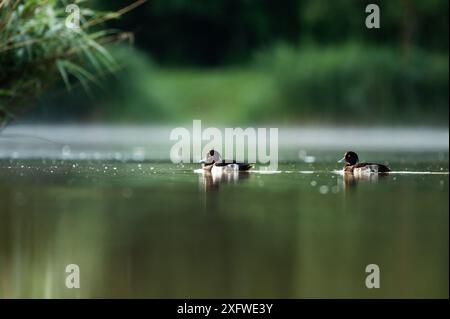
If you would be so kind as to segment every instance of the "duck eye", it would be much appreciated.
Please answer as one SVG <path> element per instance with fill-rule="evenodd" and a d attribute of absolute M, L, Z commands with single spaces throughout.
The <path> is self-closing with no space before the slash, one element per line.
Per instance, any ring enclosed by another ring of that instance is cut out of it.
<path fill-rule="evenodd" d="M 214 150 L 210 150 L 209 152 L 210 156 L 213 156 L 215 152 Z"/>

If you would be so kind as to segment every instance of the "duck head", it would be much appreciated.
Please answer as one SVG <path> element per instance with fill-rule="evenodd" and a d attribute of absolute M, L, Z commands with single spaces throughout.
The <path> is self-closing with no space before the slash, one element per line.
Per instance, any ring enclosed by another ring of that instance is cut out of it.
<path fill-rule="evenodd" d="M 347 151 L 342 159 L 338 161 L 339 163 L 344 162 L 345 162 L 349 165 L 354 165 L 359 162 L 359 160 L 358 156 L 355 152 L 351 151 Z"/>
<path fill-rule="evenodd" d="M 220 156 L 219 152 L 218 152 L 214 150 L 210 150 L 206 155 L 206 157 L 199 162 L 206 165 L 210 165 L 216 162 L 220 161 L 221 156 Z"/>

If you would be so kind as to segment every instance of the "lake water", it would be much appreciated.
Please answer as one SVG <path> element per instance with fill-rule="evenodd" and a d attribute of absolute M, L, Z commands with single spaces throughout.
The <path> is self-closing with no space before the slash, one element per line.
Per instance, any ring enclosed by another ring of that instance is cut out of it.
<path fill-rule="evenodd" d="M 154 298 L 167 297 L 190 298 L 303 298 L 448 297 L 449 246 L 448 151 L 448 129 L 391 129 L 287 128 L 280 131 L 280 164 L 277 172 L 260 172 L 258 167 L 252 173 L 215 176 L 199 173 L 195 164 L 173 164 L 168 161 L 168 128 L 142 127 L 118 127 L 32 126 L 8 127 L 0 138 L 0 298 L 85 298 L 122 297 Z M 336 162 L 347 148 L 355 148 L 363 159 L 387 163 L 395 171 L 386 176 L 367 175 L 360 178 L 342 175 Z M 79 264 L 81 278 L 80 289 L 67 289 L 65 284 L 67 264 Z M 380 289 L 367 289 L 365 267 L 376 263 L 380 269 Z"/>

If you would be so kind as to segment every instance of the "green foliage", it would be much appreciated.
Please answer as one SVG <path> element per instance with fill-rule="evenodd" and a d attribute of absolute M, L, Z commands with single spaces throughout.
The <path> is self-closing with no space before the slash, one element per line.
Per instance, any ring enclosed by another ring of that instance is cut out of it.
<path fill-rule="evenodd" d="M 74 121 L 86 119 L 118 123 L 183 122 L 197 118 L 216 123 L 240 123 L 267 118 L 273 110 L 274 85 L 271 77 L 252 68 L 210 70 L 161 68 L 154 65 L 148 57 L 140 51 L 128 46 L 115 46 L 110 48 L 110 52 L 121 67 L 113 76 L 102 79 L 102 89 L 96 90 L 95 99 L 88 100 L 79 88 L 68 94 L 56 95 L 48 94 L 41 100 L 35 112 L 29 114 L 33 120 Z M 64 112 L 59 111 L 64 104 Z"/>
<path fill-rule="evenodd" d="M 102 89 L 96 95 L 96 101 L 93 101 L 108 120 L 116 122 L 147 122 L 165 120 L 171 117 L 171 107 L 167 108 L 155 101 L 155 90 L 149 89 L 156 85 L 155 73 L 157 72 L 156 68 L 148 57 L 143 53 L 129 46 L 116 46 L 111 49 L 111 53 L 116 60 L 120 63 L 120 69 L 111 77 L 105 78 Z"/>
<path fill-rule="evenodd" d="M 24 1 L 18 0 L 13 1 L 1 0 L 0 6 L 0 128 L 25 110 L 32 99 L 38 96 L 52 85 L 60 76 L 70 90 L 74 83 L 79 83 L 89 92 L 89 84 L 98 83 L 97 77 L 106 72 L 113 71 L 117 66 L 114 60 L 102 44 L 117 40 L 122 35 L 113 30 L 97 30 L 93 28 L 70 29 L 65 26 L 65 21 L 68 15 L 65 11 L 67 2 L 52 0 L 45 1 L 31 0 Z M 80 6 L 82 23 L 89 19 L 91 27 L 103 19 L 110 18 L 112 14 L 96 12 L 89 9 L 84 4 Z M 83 1 L 74 1 L 78 3 Z"/>
<path fill-rule="evenodd" d="M 194 119 L 201 119 L 207 122 L 234 125 L 257 121 L 264 121 L 277 118 L 276 109 L 276 93 L 273 81 L 269 74 L 250 68 L 230 68 L 226 69 L 203 70 L 193 69 L 176 70 L 172 69 L 162 69 L 154 74 L 155 79 L 153 85 L 149 87 L 155 98 L 155 102 L 170 111 L 170 120 L 178 122 L 188 122 Z"/>
<path fill-rule="evenodd" d="M 161 67 L 152 64 L 146 55 L 138 50 L 120 47 L 112 49 L 111 53 L 117 61 L 121 61 L 120 70 L 102 82 L 104 89 L 97 90 L 95 100 L 89 101 L 76 91 L 71 95 L 56 99 L 44 99 L 40 107 L 49 120 L 75 120 L 86 119 L 113 122 L 147 123 L 152 122 L 172 122 L 181 123 L 199 119 L 211 124 L 242 125 L 249 123 L 267 123 L 290 124 L 310 122 L 366 124 L 446 124 L 448 112 L 448 60 L 445 55 L 433 54 L 415 50 L 407 57 L 392 49 L 346 45 L 335 47 L 312 47 L 300 50 L 290 46 L 279 46 L 272 50 L 266 51 L 257 56 L 254 64 L 243 67 L 206 69 L 186 68 L 181 69 Z M 64 114 L 58 110 L 64 105 Z M 34 119 L 40 118 L 33 113 Z"/>
<path fill-rule="evenodd" d="M 55 99 L 42 98 L 40 107 L 47 116 L 39 119 L 61 120 L 61 114 L 72 120 L 80 119 L 140 122 L 159 121 L 180 121 L 196 118 L 222 123 L 267 122 L 298 122 L 310 120 L 332 122 L 354 121 L 371 122 L 445 122 L 448 111 L 448 0 L 377 1 L 382 11 L 382 29 L 369 31 L 364 28 L 366 2 L 357 0 L 290 0 L 281 2 L 270 0 L 253 1 L 243 0 L 154 0 L 114 24 L 122 28 L 137 30 L 136 41 L 139 50 L 103 48 L 103 44 L 117 41 L 123 35 L 113 30 L 100 30 L 94 27 L 99 22 L 120 16 L 123 11 L 112 13 L 89 10 L 87 6 L 99 5 L 110 11 L 130 4 L 130 0 L 82 2 L 81 15 L 90 27 L 76 31 L 65 28 L 65 1 L 49 0 L 0 0 L 0 127 L 32 105 L 35 99 L 56 82 L 65 83 L 71 94 Z M 95 99 L 87 100 L 80 88 L 93 95 L 91 84 L 95 84 Z M 262 52 L 254 65 L 248 63 L 257 51 Z M 112 71 L 118 71 L 115 78 L 99 77 Z M 164 66 L 158 68 L 152 64 L 153 59 Z M 286 42 L 285 46 L 275 46 L 280 41 Z M 219 66 L 213 69 L 204 68 L 212 65 Z M 355 45 L 348 45 L 349 38 Z"/>
<path fill-rule="evenodd" d="M 281 41 L 294 45 L 314 44 L 319 45 L 336 45 L 356 40 L 363 45 L 380 45 L 406 49 L 416 47 L 426 50 L 448 52 L 448 0 L 280 0 L 152 0 L 146 5 L 115 23 L 122 28 L 140 30 L 136 39 L 137 46 L 151 53 L 158 63 L 174 66 L 219 66 L 247 62 L 251 59 L 255 50 L 265 49 Z M 365 8 L 368 3 L 378 3 L 381 14 L 381 29 L 367 31 L 364 23 L 367 15 Z M 95 0 L 99 5 L 109 10 L 124 4 L 130 0 Z"/>
<path fill-rule="evenodd" d="M 366 122 L 380 120 L 398 122 L 401 118 L 430 120 L 437 120 L 448 113 L 448 55 L 426 53 L 420 50 L 412 50 L 407 57 L 391 48 L 381 47 L 362 47 L 355 44 L 336 47 L 316 47 L 300 50 L 287 46 L 280 46 L 269 53 L 261 54 L 258 59 L 260 67 L 273 75 L 279 91 L 283 99 L 282 105 L 286 106 L 291 114 L 299 119 L 315 119 L 348 121 L 362 119 Z"/>

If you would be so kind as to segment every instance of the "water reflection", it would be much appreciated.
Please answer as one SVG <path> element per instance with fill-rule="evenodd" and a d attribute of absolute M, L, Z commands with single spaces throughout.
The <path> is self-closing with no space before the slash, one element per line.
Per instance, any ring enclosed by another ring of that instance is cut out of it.
<path fill-rule="evenodd" d="M 232 184 L 245 180 L 249 178 L 250 174 L 249 172 L 230 171 L 224 172 L 213 172 L 204 170 L 199 175 L 199 181 L 200 189 L 206 192 L 215 192 L 219 190 L 221 184 Z"/>
<path fill-rule="evenodd" d="M 364 183 L 375 184 L 379 182 L 382 179 L 389 175 L 388 173 L 371 174 L 369 173 L 357 173 L 343 172 L 342 177 L 341 179 L 338 179 L 343 186 L 344 189 L 352 189 L 356 187 L 357 187 L 360 182 Z"/>
<path fill-rule="evenodd" d="M 332 192 L 336 176 L 344 186 L 346 176 L 327 173 L 228 174 L 218 175 L 192 173 L 192 168 L 176 168 L 170 163 L 135 164 L 95 162 L 57 163 L 0 161 L 0 297 L 25 298 L 108 298 L 169 298 L 228 298 L 427 297 L 448 297 L 448 175 L 394 175 L 380 184 L 381 176 L 361 177 L 347 176 L 360 187 L 345 199 L 346 192 Z M 368 290 L 365 286 L 365 265 L 376 262 L 387 276 L 379 290 Z M 67 289 L 65 285 L 65 266 L 74 263 L 81 268 L 81 289 Z M 299 167 L 281 165 L 280 171 L 300 171 L 304 164 Z M 424 169 L 410 165 L 410 169 Z"/>
<path fill-rule="evenodd" d="M 220 209 L 221 201 L 222 198 L 226 198 L 226 195 L 222 196 L 220 190 L 222 187 L 231 186 L 250 178 L 250 173 L 246 172 L 231 171 L 225 172 L 218 172 L 204 171 L 202 170 L 199 174 L 199 185 L 202 209 L 204 213 L 209 213 L 217 211 Z"/>

